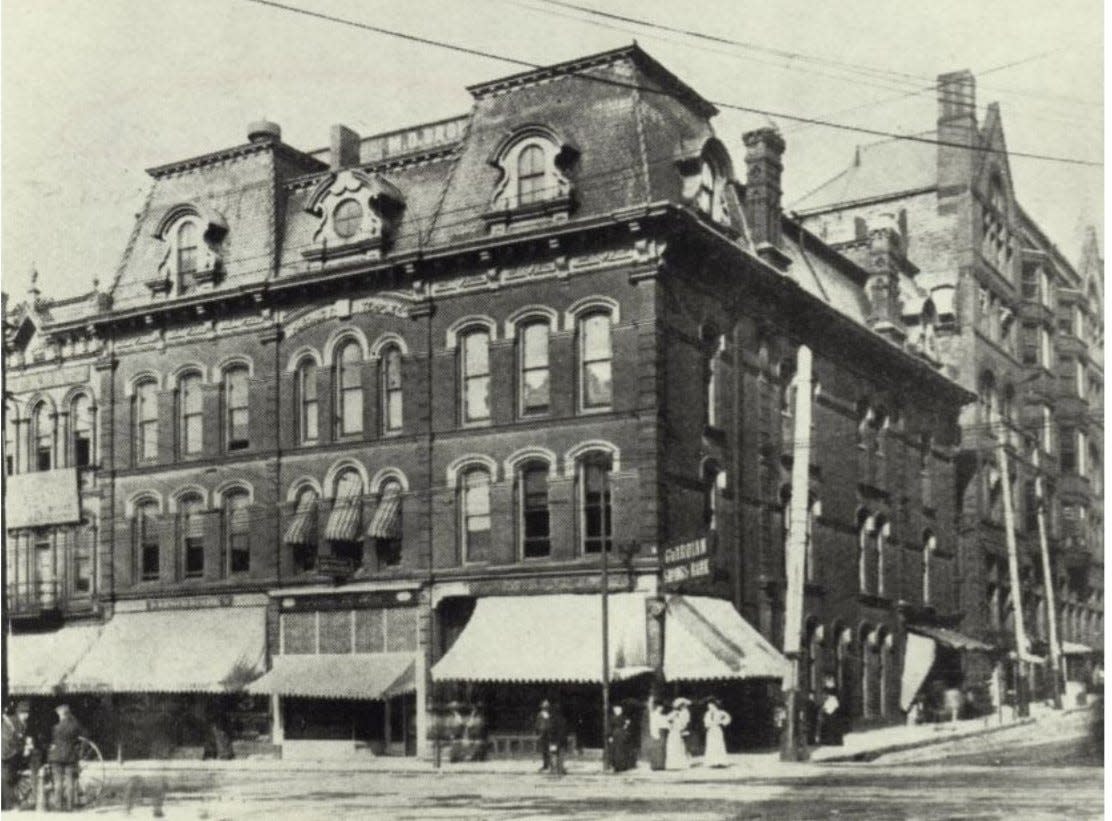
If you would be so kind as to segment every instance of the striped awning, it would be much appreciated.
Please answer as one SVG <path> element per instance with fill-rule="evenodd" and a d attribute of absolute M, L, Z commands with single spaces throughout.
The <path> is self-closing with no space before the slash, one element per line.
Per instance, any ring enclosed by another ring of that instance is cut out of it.
<path fill-rule="evenodd" d="M 357 496 L 337 499 L 327 522 L 324 535 L 325 540 L 348 542 L 358 541 L 360 537 L 361 499 Z"/>
<path fill-rule="evenodd" d="M 290 545 L 305 545 L 314 543 L 314 537 L 317 502 L 316 496 L 311 493 L 304 493 L 299 500 L 297 507 L 286 529 L 283 542 Z"/>
<path fill-rule="evenodd" d="M 387 540 L 400 538 L 400 522 L 401 492 L 398 488 L 392 487 L 384 492 L 367 531 L 367 537 Z"/>

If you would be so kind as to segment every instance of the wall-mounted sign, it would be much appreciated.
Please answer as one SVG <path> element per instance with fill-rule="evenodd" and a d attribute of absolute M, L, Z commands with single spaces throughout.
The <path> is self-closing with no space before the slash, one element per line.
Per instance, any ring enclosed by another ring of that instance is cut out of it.
<path fill-rule="evenodd" d="M 664 566 L 663 581 L 665 585 L 674 584 L 710 576 L 711 572 L 708 539 L 705 536 L 665 548 L 663 556 Z"/>
<path fill-rule="evenodd" d="M 233 595 L 221 595 L 197 596 L 150 599 L 146 601 L 146 610 L 151 611 L 189 609 L 204 609 L 222 607 L 229 607 L 233 605 Z"/>
<path fill-rule="evenodd" d="M 327 556 L 319 556 L 317 559 L 317 567 L 316 569 L 319 574 L 336 578 L 348 578 L 353 574 L 355 569 L 353 560 L 345 557 Z"/>
<path fill-rule="evenodd" d="M 39 471 L 7 476 L 8 492 L 6 503 L 7 524 L 8 529 L 70 524 L 81 520 L 77 468 L 63 468 L 46 471 Z"/>

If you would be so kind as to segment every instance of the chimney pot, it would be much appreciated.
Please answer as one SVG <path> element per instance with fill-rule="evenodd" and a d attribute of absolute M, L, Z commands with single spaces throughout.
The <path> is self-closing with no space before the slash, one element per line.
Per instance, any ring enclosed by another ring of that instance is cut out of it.
<path fill-rule="evenodd" d="M 342 124 L 336 124 L 331 127 L 330 156 L 330 167 L 334 170 L 360 165 L 360 147 L 361 139 L 358 133 Z"/>
<path fill-rule="evenodd" d="M 253 143 L 269 141 L 281 141 L 281 127 L 276 123 L 266 120 L 258 120 L 249 124 L 248 129 L 248 140 Z"/>

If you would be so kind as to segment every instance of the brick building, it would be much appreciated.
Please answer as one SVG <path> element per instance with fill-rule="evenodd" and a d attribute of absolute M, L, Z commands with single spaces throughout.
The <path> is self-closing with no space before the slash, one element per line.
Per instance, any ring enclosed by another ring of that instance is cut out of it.
<path fill-rule="evenodd" d="M 87 628 L 71 619 L 71 596 L 27 604 L 12 643 L 23 659 L 75 645 L 51 670 L 13 669 L 13 690 L 90 695 L 89 709 L 142 718 L 166 747 L 200 744 L 213 726 L 283 746 L 284 755 L 328 755 L 362 745 L 386 755 L 422 752 L 445 701 L 481 704 L 495 738 L 527 732 L 539 698 L 558 694 L 583 745 L 600 745 L 602 560 L 608 556 L 610 670 L 615 697 L 644 697 L 654 676 L 670 691 L 723 694 L 753 744 L 769 738 L 783 642 L 785 506 L 791 495 L 793 381 L 796 350 L 806 344 L 816 359 L 803 669 L 809 682 L 836 673 L 850 713 L 862 721 L 899 721 L 905 638 L 961 623 L 954 503 L 959 410 L 972 396 L 940 371 L 936 345 L 948 316 L 907 257 L 898 224 L 873 225 L 860 249 L 840 253 L 779 208 L 784 142 L 773 129 L 745 134 L 745 181 L 709 124 L 716 109 L 636 46 L 473 86 L 469 115 L 367 138 L 335 125 L 329 149 L 305 152 L 285 144 L 276 124 L 254 123 L 245 144 L 151 169 L 152 189 L 111 284 L 66 308 L 31 293 L 7 346 L 14 388 L 8 453 L 23 453 L 38 441 L 40 394 L 50 388 L 53 412 L 82 385 L 92 397 L 96 534 Z M 38 532 L 69 533 L 79 521 L 48 512 L 8 530 L 9 590 L 36 589 Z M 80 446 L 56 462 L 13 462 L 14 480 L 72 482 Z M 666 547 L 693 542 L 686 581 L 665 565 Z M 55 420 L 57 441 L 70 442 L 81 414 Z M 52 556 L 72 566 L 78 548 L 59 536 Z M 96 633 L 91 643 L 70 639 L 79 628 Z"/>
<path fill-rule="evenodd" d="M 794 205 L 804 224 L 838 249 L 854 248 L 875 220 L 896 220 L 906 241 L 908 258 L 922 269 L 920 278 L 940 313 L 933 344 L 947 372 L 980 399 L 964 410 L 957 476 L 961 541 L 963 624 L 972 634 L 999 647 L 1016 647 L 1004 525 L 1002 474 L 997 453 L 998 417 L 1007 452 L 1019 558 L 1025 631 L 1035 652 L 1045 657 L 1049 637 L 1037 521 L 1039 481 L 1044 486 L 1060 636 L 1068 641 L 1067 651 L 1083 655 L 1103 647 L 1103 580 L 1101 455 L 1102 437 L 1102 263 L 1092 230 L 1080 268 L 1072 265 L 1021 207 L 1013 187 L 999 106 L 990 103 L 982 122 L 978 122 L 974 78 L 968 71 L 938 77 L 938 145 L 894 140 L 859 147 L 851 166 Z"/>

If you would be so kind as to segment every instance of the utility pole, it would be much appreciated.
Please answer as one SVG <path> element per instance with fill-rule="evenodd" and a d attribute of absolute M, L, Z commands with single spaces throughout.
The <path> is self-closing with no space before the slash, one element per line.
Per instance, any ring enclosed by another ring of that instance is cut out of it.
<path fill-rule="evenodd" d="M 1045 479 L 1040 469 L 1040 458 L 1039 447 L 1037 444 L 1034 451 L 1034 463 L 1038 473 L 1036 477 L 1036 502 L 1037 520 L 1044 585 L 1046 612 L 1051 659 L 1053 704 L 1055 709 L 1062 709 L 1062 696 L 1061 692 L 1062 680 L 1061 650 L 1057 634 L 1055 588 L 1050 559 L 1046 523 Z"/>
<path fill-rule="evenodd" d="M 1002 485 L 1001 492 L 1003 504 L 1005 524 L 1005 534 L 1008 556 L 1009 576 L 1012 593 L 1014 630 L 1016 650 L 1015 685 L 1017 705 L 1017 715 L 1022 718 L 1028 715 L 1026 680 L 1023 671 L 1027 651 L 1023 617 L 1022 599 L 1018 563 L 1018 553 L 1014 525 L 1014 513 L 1010 489 L 1010 471 L 1006 446 L 1007 430 L 998 412 L 994 411 L 996 418 L 995 428 L 997 440 L 996 450 Z"/>
<path fill-rule="evenodd" d="M 804 592 L 811 447 L 812 391 L 812 351 L 802 344 L 798 349 L 794 409 L 790 511 L 790 530 L 785 548 L 786 560 L 785 622 L 783 642 L 784 652 L 791 665 L 789 676 L 784 682 L 785 712 L 781 743 L 781 761 L 803 761 L 807 754 L 798 720 L 801 670 L 800 656 Z"/>
<path fill-rule="evenodd" d="M 609 657 L 609 617 L 608 606 L 609 584 L 609 559 L 610 541 L 604 538 L 602 544 L 601 599 L 602 661 L 603 759 L 602 763 L 604 773 L 610 769 L 610 743 L 609 739 L 610 717 L 610 680 Z"/>

